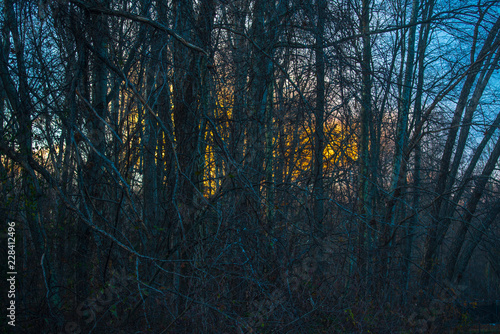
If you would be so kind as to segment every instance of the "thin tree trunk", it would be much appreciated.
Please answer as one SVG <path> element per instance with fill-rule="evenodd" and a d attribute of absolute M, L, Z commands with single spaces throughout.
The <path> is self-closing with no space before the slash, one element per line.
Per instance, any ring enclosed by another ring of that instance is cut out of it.
<path fill-rule="evenodd" d="M 473 218 L 480 200 L 485 190 L 486 186 L 493 171 L 500 158 L 500 140 L 499 138 L 481 174 L 478 178 L 473 192 L 467 203 L 465 216 L 462 219 L 456 236 L 451 248 L 446 267 L 446 277 L 451 280 L 456 272 L 455 270 L 459 255 L 464 243 L 466 235 L 469 230 Z"/>
<path fill-rule="evenodd" d="M 424 264 L 421 279 L 422 285 L 427 285 L 430 278 L 429 274 L 433 266 L 433 259 L 436 257 L 438 248 L 441 244 L 449 227 L 449 223 L 442 224 L 443 217 L 445 219 L 446 201 L 447 195 L 445 195 L 446 185 L 450 182 L 448 178 L 452 154 L 453 154 L 457 135 L 459 130 L 459 125 L 473 86 L 477 76 L 481 71 L 484 61 L 484 57 L 490 52 L 497 34 L 500 28 L 500 17 L 491 29 L 479 54 L 478 61 L 474 62 L 466 78 L 459 97 L 446 142 L 441 160 L 435 191 L 437 198 L 433 201 L 432 214 L 433 220 L 432 225 L 429 231 L 424 258 Z M 478 42 L 474 40 L 474 45 Z"/>
<path fill-rule="evenodd" d="M 370 150 L 369 142 L 371 133 L 373 129 L 371 125 L 373 121 L 372 110 L 372 72 L 371 68 L 372 56 L 370 30 L 370 12 L 371 0 L 362 0 L 361 26 L 362 40 L 363 44 L 361 69 L 362 75 L 361 102 L 361 110 L 360 121 L 361 125 L 360 142 L 360 180 L 359 211 L 364 220 L 359 222 L 359 247 L 358 264 L 361 270 L 361 273 L 367 284 L 371 279 L 369 274 L 370 270 L 367 258 L 372 248 L 371 239 L 370 223 L 373 215 L 371 198 L 372 180 L 370 176 L 371 171 Z"/>
<path fill-rule="evenodd" d="M 495 221 L 500 214 L 500 200 L 498 200 L 493 205 L 491 210 L 482 223 L 474 228 L 469 230 L 470 237 L 468 243 L 467 241 L 461 250 L 460 255 L 455 262 L 455 266 L 452 278 L 452 282 L 460 283 L 464 273 L 470 261 L 475 250 L 481 241 L 483 236 L 487 234 L 489 228 Z"/>
<path fill-rule="evenodd" d="M 413 219 L 409 220 L 406 237 L 406 247 L 404 253 L 404 281 L 406 292 L 409 292 L 411 279 L 411 273 L 410 264 L 413 262 L 412 257 L 415 228 L 419 221 L 419 214 L 417 210 L 420 208 L 421 169 L 422 163 L 421 159 L 422 153 L 421 142 L 419 141 L 415 146 L 414 150 L 413 187 L 413 207 L 415 211 Z M 414 108 L 414 124 L 419 124 L 422 119 L 422 102 L 424 78 L 426 53 L 428 42 L 429 44 L 430 24 L 425 24 L 421 26 L 419 37 L 420 36 L 417 50 L 418 62 L 418 68 L 416 92 Z M 434 9 L 435 0 L 430 0 L 425 3 L 422 17 L 423 21 L 432 16 Z"/>
<path fill-rule="evenodd" d="M 325 99 L 325 65 L 324 42 L 325 27 L 327 11 L 327 4 L 326 0 L 317 0 L 317 24 L 315 33 L 316 45 L 315 50 L 316 66 L 315 70 L 316 76 L 316 104 L 314 112 L 315 118 L 314 164 L 313 177 L 313 206 L 314 220 L 317 228 L 321 228 L 324 217 L 324 177 L 323 172 L 325 141 L 324 129 Z"/>

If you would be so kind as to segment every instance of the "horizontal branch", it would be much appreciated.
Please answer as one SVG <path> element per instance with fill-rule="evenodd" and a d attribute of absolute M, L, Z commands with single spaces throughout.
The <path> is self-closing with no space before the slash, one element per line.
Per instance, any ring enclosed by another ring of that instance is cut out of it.
<path fill-rule="evenodd" d="M 112 16 L 125 18 L 134 21 L 144 23 L 156 29 L 166 32 L 187 47 L 191 49 L 209 56 L 208 52 L 202 48 L 195 45 L 189 42 L 173 30 L 158 22 L 152 20 L 146 17 L 134 14 L 121 11 L 114 10 L 107 8 L 87 3 L 83 1 L 77 0 L 69 0 L 68 2 L 72 3 L 90 12 L 100 13 Z"/>

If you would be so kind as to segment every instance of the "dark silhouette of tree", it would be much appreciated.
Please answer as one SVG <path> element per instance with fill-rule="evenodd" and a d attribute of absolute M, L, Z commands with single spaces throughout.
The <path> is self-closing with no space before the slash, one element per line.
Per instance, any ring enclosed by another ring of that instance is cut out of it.
<path fill-rule="evenodd" d="M 0 6 L 0 180 L 0 212 L 7 241 L 9 228 L 15 222 L 16 282 L 16 326 L 26 333 L 146 332 L 162 333 L 257 332 L 437 332 L 470 326 L 463 320 L 484 321 L 466 306 L 483 299 L 479 309 L 489 309 L 500 294 L 498 239 L 500 153 L 498 99 L 500 47 L 500 7 L 496 1 L 450 2 L 433 0 L 285 1 L 244 0 L 102 1 L 97 0 L 39 1 L 5 0 Z M 14 246 L 3 247 L 6 260 Z"/>

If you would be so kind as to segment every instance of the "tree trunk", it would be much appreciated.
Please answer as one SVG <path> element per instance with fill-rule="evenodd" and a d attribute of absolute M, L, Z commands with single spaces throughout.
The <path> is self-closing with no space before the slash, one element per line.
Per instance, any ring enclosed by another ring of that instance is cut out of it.
<path fill-rule="evenodd" d="M 422 285 L 427 285 L 430 278 L 429 274 L 432 269 L 438 248 L 441 244 L 449 227 L 449 221 L 443 224 L 443 219 L 445 219 L 446 201 L 448 197 L 446 194 L 446 186 L 450 182 L 449 174 L 451 159 L 454 150 L 456 138 L 459 130 L 459 125 L 471 91 L 477 76 L 481 71 L 486 55 L 490 53 L 500 27 L 500 17 L 491 29 L 475 62 L 473 62 L 463 85 L 451 124 L 441 160 L 435 191 L 437 196 L 433 203 L 432 210 L 433 221 L 428 236 L 424 258 L 424 264 L 421 279 Z"/>
<path fill-rule="evenodd" d="M 313 206 L 314 220 L 317 228 L 321 229 L 324 217 L 324 177 L 323 172 L 325 141 L 324 129 L 325 99 L 325 65 L 324 42 L 325 27 L 327 11 L 327 4 L 326 0 L 317 0 L 316 6 L 317 8 L 317 24 L 315 32 L 315 37 L 316 43 L 315 50 L 316 69 L 315 67 L 316 81 L 316 105 L 314 110 L 315 120 L 315 130 L 313 174 Z"/>
<path fill-rule="evenodd" d="M 370 175 L 371 171 L 370 150 L 370 135 L 374 130 L 372 127 L 373 118 L 372 113 L 372 72 L 371 67 L 372 57 L 370 27 L 370 12 L 371 0 L 363 0 L 360 26 L 362 35 L 362 58 L 361 69 L 362 77 L 360 122 L 361 128 L 359 148 L 360 180 L 359 211 L 363 220 L 359 222 L 359 246 L 358 265 L 361 270 L 361 273 L 367 284 L 371 279 L 369 274 L 370 270 L 367 257 L 369 257 L 372 248 L 371 239 L 370 223 L 373 217 L 371 191 L 373 185 Z"/>
<path fill-rule="evenodd" d="M 29 93 L 28 78 L 24 52 L 24 45 L 20 35 L 21 31 L 18 23 L 13 1 L 6 0 L 4 4 L 5 18 L 5 33 L 10 32 L 10 36 L 2 36 L 0 43 L 0 78 L 3 84 L 4 91 L 12 109 L 18 126 L 18 130 L 16 135 L 20 154 L 27 161 L 33 157 L 32 144 L 32 127 L 31 112 L 34 108 Z M 29 170 L 22 169 L 22 193 L 25 197 L 23 210 L 30 235 L 33 240 L 36 258 L 40 261 L 43 272 L 48 273 L 44 283 L 48 290 L 46 294 L 50 315 L 58 320 L 60 303 L 60 296 L 57 272 L 51 270 L 52 255 L 47 244 L 43 218 L 39 213 L 38 199 L 41 190 L 37 181 Z M 12 38 L 16 61 L 17 87 L 15 82 L 9 74 L 8 63 L 8 55 L 4 53 L 10 43 L 2 38 L 11 39 Z"/>

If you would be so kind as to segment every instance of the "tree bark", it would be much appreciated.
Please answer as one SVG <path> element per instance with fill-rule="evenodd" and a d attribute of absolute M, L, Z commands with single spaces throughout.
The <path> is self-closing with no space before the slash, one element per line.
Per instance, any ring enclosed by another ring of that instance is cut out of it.
<path fill-rule="evenodd" d="M 326 0 L 317 0 L 316 6 L 317 10 L 317 25 L 315 31 L 315 35 L 316 45 L 314 50 L 316 63 L 315 67 L 316 81 L 316 103 L 314 112 L 315 118 L 315 127 L 313 183 L 313 206 L 314 220 L 317 228 L 321 229 L 324 217 L 324 202 L 325 198 L 324 191 L 324 178 L 323 171 L 325 143 L 324 125 L 325 111 L 325 64 L 324 43 L 325 27 L 327 12 L 327 4 Z"/>

